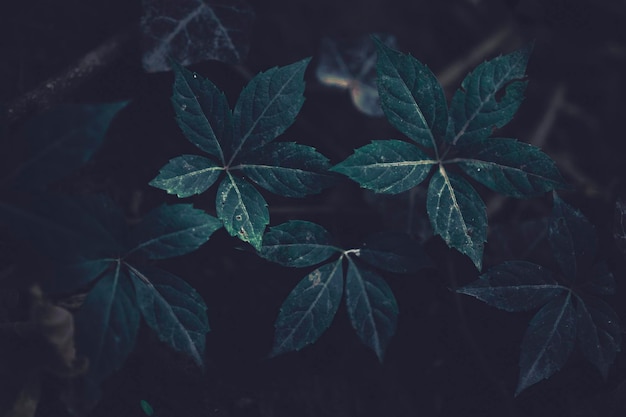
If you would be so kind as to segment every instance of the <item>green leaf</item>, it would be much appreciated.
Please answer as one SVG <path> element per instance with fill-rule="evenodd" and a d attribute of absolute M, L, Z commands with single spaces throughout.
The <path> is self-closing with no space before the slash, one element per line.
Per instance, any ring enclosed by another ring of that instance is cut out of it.
<path fill-rule="evenodd" d="M 390 48 L 374 37 L 378 53 L 377 71 L 378 75 L 378 87 L 382 108 L 389 122 L 400 131 L 416 142 L 428 148 L 436 148 L 439 140 L 445 135 L 448 122 L 447 106 L 443 90 L 431 70 L 414 58 Z"/>
<path fill-rule="evenodd" d="M 251 185 L 245 181 L 228 173 L 227 177 L 223 180 L 218 188 L 217 195 L 216 209 L 218 217 L 222 221 L 227 232 L 232 236 L 236 236 L 243 241 L 251 244 L 256 250 L 260 250 L 262 244 L 263 234 L 266 226 L 269 222 L 269 212 L 267 208 L 267 204 L 260 193 Z"/>
<path fill-rule="evenodd" d="M 493 128 L 502 127 L 512 119 L 522 101 L 527 82 L 523 80 L 528 60 L 532 50 L 532 44 L 512 53 L 484 62 L 467 75 L 451 101 L 450 109 L 451 121 L 454 125 L 447 139 L 455 144 L 461 139 L 468 142 L 490 136 Z"/>
<path fill-rule="evenodd" d="M 216 157 L 225 164 L 225 156 L 220 143 L 231 141 L 233 128 L 231 112 L 226 97 L 212 82 L 175 63 L 173 64 L 175 79 L 171 100 L 176 114 L 176 120 L 183 133 L 190 142 L 205 152 Z"/>
<path fill-rule="evenodd" d="M 554 256 L 566 279 L 572 282 L 582 277 L 582 273 L 587 273 L 595 260 L 597 252 L 597 238 L 595 228 L 584 216 L 581 212 L 565 203 L 555 192 L 549 228 L 549 239 Z"/>
<path fill-rule="evenodd" d="M 397 273 L 415 273 L 425 268 L 429 268 L 434 266 L 433 262 L 426 254 L 421 244 L 402 233 L 388 232 L 383 232 L 368 237 L 361 246 L 358 252 L 359 260 L 386 271 Z"/>
<path fill-rule="evenodd" d="M 98 399 L 100 394 L 99 386 L 102 381 L 121 367 L 123 363 L 133 349 L 139 325 L 140 317 L 135 301 L 135 294 L 128 276 L 118 263 L 117 267 L 105 275 L 91 290 L 75 316 L 76 330 L 76 347 L 78 356 L 86 356 L 89 361 L 88 371 L 84 376 L 84 383 L 79 386 L 85 391 L 81 397 L 93 406 Z"/>
<path fill-rule="evenodd" d="M 454 160 L 472 178 L 499 193 L 518 198 L 534 196 L 564 186 L 564 182 L 554 162 L 537 147 L 511 139 L 477 139 L 471 142 L 462 142 L 459 147 L 460 156 Z"/>
<path fill-rule="evenodd" d="M 164 166 L 160 170 L 158 175 L 148 184 L 154 187 L 164 190 L 170 194 L 175 194 L 180 198 L 187 197 L 204 192 L 216 181 L 223 169 L 214 162 L 201 156 L 193 155 L 183 155 L 172 159 Z"/>
<path fill-rule="evenodd" d="M 328 159 L 311 147 L 289 142 L 281 142 L 269 144 L 243 158 L 239 165 L 230 169 L 239 168 L 248 178 L 269 191 L 276 194 L 288 197 L 301 197 L 319 192 L 331 183 L 332 177 L 326 173 L 330 165 Z"/>
<path fill-rule="evenodd" d="M 571 300 L 571 292 L 549 302 L 532 318 L 521 345 L 520 368 L 520 374 L 516 396 L 530 386 L 551 376 L 563 367 L 572 351 L 576 340 L 576 313 Z"/>
<path fill-rule="evenodd" d="M 484 244 L 486 237 L 487 222 L 486 209 L 484 203 L 478 194 L 466 180 L 459 176 L 448 172 L 441 165 L 434 175 L 430 182 L 427 195 L 427 210 L 434 232 L 442 237 L 449 246 L 456 249 L 470 258 L 479 270 L 481 269 Z"/>
<path fill-rule="evenodd" d="M 496 266 L 481 275 L 479 279 L 456 290 L 459 293 L 472 296 L 494 307 L 511 312 L 532 310 L 542 306 L 568 289 L 558 284 L 550 271 L 538 265 L 524 261 L 509 261 Z"/>
<path fill-rule="evenodd" d="M 14 174 L 13 188 L 40 188 L 71 173 L 88 161 L 104 140 L 107 131 L 113 119 L 120 110 L 126 106 L 129 102 L 118 102 L 116 103 L 88 104 L 64 104 L 30 119 L 19 134 L 29 145 L 31 152 L 26 161 Z"/>
<path fill-rule="evenodd" d="M 206 242 L 215 231 L 221 227 L 220 221 L 201 210 L 193 208 L 191 204 L 178 204 L 174 205 L 163 205 L 149 212 L 143 219 L 131 232 L 130 240 L 131 244 L 129 253 L 139 252 L 151 259 L 163 259 L 182 255 L 192 252 Z"/>
<path fill-rule="evenodd" d="M 179 277 L 157 268 L 144 267 L 139 270 L 131 267 L 130 272 L 136 293 L 137 304 L 146 322 L 156 333 L 161 341 L 166 343 L 176 350 L 189 355 L 199 366 L 204 367 L 205 338 L 209 328 L 206 312 L 207 308 L 202 298 L 195 290 Z"/>
<path fill-rule="evenodd" d="M 294 121 L 304 101 L 303 95 L 305 84 L 303 79 L 305 70 L 310 60 L 308 58 L 283 67 L 275 67 L 267 71 L 257 74 L 247 85 L 241 93 L 233 111 L 234 131 L 233 140 L 231 144 L 231 160 L 232 162 L 240 151 L 247 151 L 264 145 L 273 140 L 285 131 Z"/>
<path fill-rule="evenodd" d="M 600 299 L 593 297 L 586 297 L 583 299 L 579 299 L 576 307 L 577 319 L 577 333 L 578 345 L 586 359 L 590 361 L 600 372 L 605 379 L 607 378 L 609 369 L 613 363 L 620 348 L 621 344 L 621 333 L 619 317 L 609 305 Z"/>
<path fill-rule="evenodd" d="M 395 333 L 397 325 L 398 308 L 396 300 L 389 286 L 378 274 L 370 270 L 358 267 L 349 257 L 346 285 L 346 304 L 352 325 L 361 341 L 375 352 L 380 362 L 382 363 L 386 349 L 391 338 Z"/>
<path fill-rule="evenodd" d="M 378 193 L 396 194 L 412 188 L 419 184 L 426 178 L 436 161 L 431 158 L 417 147 L 409 143 L 397 140 L 376 140 L 369 144 L 355 150 L 354 154 L 335 166 L 331 170 L 345 175 L 357 182 L 364 188 L 370 189 Z"/>
<path fill-rule="evenodd" d="M 263 237 L 263 244 L 258 254 L 264 258 L 282 265 L 292 267 L 303 267 L 315 265 L 326 260 L 339 250 L 331 245 L 331 236 L 324 228 L 316 224 L 310 222 L 298 220 L 293 220 L 270 228 Z"/>
<path fill-rule="evenodd" d="M 343 289 L 342 268 L 342 263 L 341 259 L 329 264 L 323 265 L 306 276 L 291 292 L 281 307 L 279 315 L 275 323 L 276 330 L 273 347 L 270 356 L 276 356 L 287 352 L 300 350 L 307 345 L 315 342 L 330 325 L 340 304 Z"/>

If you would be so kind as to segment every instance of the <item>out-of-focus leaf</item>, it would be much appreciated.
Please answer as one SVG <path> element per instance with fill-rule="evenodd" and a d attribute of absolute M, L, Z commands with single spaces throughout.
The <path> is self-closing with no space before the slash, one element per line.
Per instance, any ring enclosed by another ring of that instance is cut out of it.
<path fill-rule="evenodd" d="M 542 306 L 568 289 L 558 284 L 550 271 L 538 265 L 523 261 L 510 261 L 496 266 L 481 275 L 479 279 L 467 285 L 457 289 L 457 292 L 472 296 L 494 307 L 508 311 L 528 311 Z"/>
<path fill-rule="evenodd" d="M 380 362 L 382 363 L 386 349 L 391 338 L 395 333 L 397 322 L 398 308 L 396 300 L 387 283 L 377 274 L 370 270 L 360 267 L 349 258 L 346 282 L 346 304 L 352 325 L 361 341 L 375 352 Z"/>
<path fill-rule="evenodd" d="M 374 38 L 377 48 L 378 55 L 377 66 L 379 94 L 382 108 L 389 122 L 400 131 L 419 144 L 428 148 L 436 148 L 441 139 L 445 135 L 448 122 L 448 112 L 443 90 L 431 70 L 413 57 L 402 53 L 388 47 L 378 39 Z"/>
<path fill-rule="evenodd" d="M 613 235 L 616 243 L 622 253 L 626 253 L 626 203 L 620 199 L 615 202 L 615 204 L 613 230 Z"/>
<path fill-rule="evenodd" d="M 362 245 L 358 253 L 359 259 L 371 265 L 384 270 L 396 273 L 415 273 L 422 269 L 433 267 L 433 262 L 426 254 L 421 244 L 402 233 L 386 232 L 382 232 L 368 237 Z"/>
<path fill-rule="evenodd" d="M 487 219 L 486 210 L 484 203 L 478 194 L 466 180 L 456 174 L 447 172 L 441 165 L 430 181 L 427 198 L 427 210 L 434 232 L 442 237 L 449 246 L 468 256 L 479 270 L 481 269 L 484 244 L 486 240 Z"/>
<path fill-rule="evenodd" d="M 269 144 L 243 158 L 238 166 L 248 178 L 272 193 L 288 197 L 302 197 L 320 192 L 324 188 L 331 184 L 332 177 L 326 173 L 330 166 L 327 158 L 311 147 L 290 142 L 280 142 Z"/>
<path fill-rule="evenodd" d="M 447 139 L 454 144 L 460 141 L 469 142 L 490 136 L 494 128 L 503 126 L 510 121 L 522 102 L 527 82 L 523 81 L 528 60 L 532 50 L 532 44 L 506 55 L 485 62 L 465 77 L 461 86 L 453 96 L 450 107 L 450 124 Z M 500 96 L 503 90 L 504 94 Z"/>
<path fill-rule="evenodd" d="M 267 208 L 267 204 L 260 193 L 251 185 L 247 182 L 239 178 L 235 177 L 229 173 L 225 179 L 221 182 L 217 192 L 216 208 L 218 217 L 223 223 L 226 230 L 231 236 L 236 236 L 243 241 L 249 243 L 257 250 L 261 250 L 263 235 L 266 226 L 269 222 L 269 212 Z"/>
<path fill-rule="evenodd" d="M 201 296 L 190 286 L 186 282 L 174 275 L 154 267 L 143 267 L 139 270 L 134 268 L 130 269 L 136 294 L 137 305 L 147 323 L 156 333 L 160 339 L 175 349 L 188 355 L 200 366 L 204 367 L 205 338 L 209 328 L 206 312 L 207 308 Z"/>
<path fill-rule="evenodd" d="M 139 224 L 131 231 L 130 244 L 130 252 L 140 252 L 151 259 L 163 259 L 186 254 L 195 250 L 207 241 L 214 232 L 221 227 L 221 221 L 201 210 L 193 208 L 191 204 L 177 204 L 175 205 L 163 205 L 149 212 Z"/>
<path fill-rule="evenodd" d="M 274 356 L 288 352 L 300 350 L 307 345 L 315 342 L 330 325 L 339 306 L 343 290 L 342 263 L 341 259 L 330 264 L 323 265 L 306 276 L 291 292 L 281 307 L 279 315 L 275 323 L 276 330 L 273 347 L 270 356 Z"/>
<path fill-rule="evenodd" d="M 331 245 L 331 236 L 324 228 L 316 224 L 310 222 L 298 220 L 293 220 L 270 228 L 263 237 L 263 244 L 259 252 L 262 257 L 285 266 L 294 267 L 303 267 L 315 265 L 326 260 L 335 253 L 339 252 L 339 249 Z"/>
<path fill-rule="evenodd" d="M 376 140 L 369 144 L 355 150 L 354 154 L 335 166 L 331 170 L 345 175 L 357 182 L 364 188 L 370 189 L 378 193 L 384 193 L 393 194 L 402 192 L 414 187 L 423 181 L 428 175 L 436 161 L 431 158 L 417 147 L 407 142 L 396 140 Z"/>
<path fill-rule="evenodd" d="M 485 249 L 485 261 L 491 265 L 495 265 L 506 261 L 515 260 L 523 260 L 546 266 L 551 264 L 553 260 L 552 253 L 547 237 L 548 235 L 548 218 L 543 218 L 527 220 L 517 224 L 494 224 L 489 226 L 489 232 L 487 242 Z"/>
<path fill-rule="evenodd" d="M 169 69 L 168 58 L 172 58 L 184 65 L 188 65 L 207 60 L 216 60 L 235 64 L 241 62 L 247 54 L 249 47 L 249 34 L 254 13 L 251 7 L 244 0 L 188 0 L 166 1 L 142 0 L 142 12 L 141 25 L 143 54 L 142 61 L 144 69 L 149 72 L 165 71 Z"/>
<path fill-rule="evenodd" d="M 551 376 L 563 367 L 570 355 L 575 345 L 577 328 L 576 323 L 576 313 L 569 293 L 551 301 L 538 311 L 531 321 L 523 339 L 521 347 L 520 366 L 520 375 L 516 392 L 516 396 L 530 386 Z"/>
<path fill-rule="evenodd" d="M 170 194 L 175 194 L 180 198 L 187 197 L 204 192 L 216 181 L 223 169 L 211 160 L 198 155 L 183 155 L 174 158 L 161 168 L 159 173 L 149 184 L 154 187 L 164 190 Z"/>

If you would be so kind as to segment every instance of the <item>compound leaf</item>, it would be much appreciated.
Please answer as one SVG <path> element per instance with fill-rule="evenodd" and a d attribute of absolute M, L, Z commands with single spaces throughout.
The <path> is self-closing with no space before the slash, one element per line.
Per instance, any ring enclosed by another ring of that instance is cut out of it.
<path fill-rule="evenodd" d="M 206 312 L 207 308 L 202 298 L 195 290 L 179 277 L 157 268 L 144 267 L 139 270 L 131 267 L 130 272 L 135 290 L 138 307 L 147 323 L 156 333 L 161 341 L 166 343 L 176 350 L 189 355 L 200 367 L 204 365 L 205 338 L 209 328 Z"/>
<path fill-rule="evenodd" d="M 388 232 L 383 232 L 368 237 L 363 243 L 358 252 L 358 256 L 360 260 L 368 264 L 387 271 L 397 273 L 415 273 L 422 269 L 433 267 L 433 262 L 426 254 L 421 244 L 402 233 Z"/>
<path fill-rule="evenodd" d="M 249 48 L 249 33 L 254 14 L 250 5 L 241 0 L 182 0 L 175 3 L 164 1 L 142 0 L 142 8 L 141 27 L 143 52 L 142 63 L 145 70 L 149 72 L 165 71 L 169 69 L 168 58 L 172 57 L 184 65 L 188 65 L 211 59 L 233 64 L 239 63 L 245 56 Z"/>
<path fill-rule="evenodd" d="M 161 168 L 158 175 L 149 184 L 154 187 L 164 190 L 170 194 L 175 194 L 180 198 L 187 197 L 204 192 L 216 181 L 223 169 L 214 162 L 201 156 L 193 155 L 182 155 L 172 159 L 166 165 Z"/>
<path fill-rule="evenodd" d="M 276 330 L 273 347 L 269 356 L 275 356 L 287 352 L 300 350 L 307 345 L 315 342 L 330 325 L 340 304 L 343 289 L 342 268 L 342 263 L 341 259 L 333 263 L 324 265 L 313 271 L 297 284 L 282 305 L 275 326 Z"/>
<path fill-rule="evenodd" d="M 230 141 L 232 137 L 232 115 L 225 95 L 209 80 L 202 77 L 177 64 L 174 64 L 174 72 L 175 78 L 171 100 L 176 114 L 176 121 L 187 139 L 198 148 L 225 163 L 224 152 L 220 144 Z"/>
<path fill-rule="evenodd" d="M 221 227 L 221 221 L 201 210 L 193 208 L 191 204 L 177 204 L 175 205 L 163 205 L 149 212 L 144 218 L 131 232 L 129 253 L 139 252 L 151 259 L 163 259 L 186 254 L 195 250 L 207 241 L 214 232 Z"/>
<path fill-rule="evenodd" d="M 260 256 L 271 261 L 285 266 L 294 267 L 303 267 L 315 265 L 326 260 L 339 250 L 331 245 L 331 235 L 322 227 L 312 222 L 297 220 L 293 220 L 270 228 L 263 237 L 263 244 L 259 252 Z"/>
<path fill-rule="evenodd" d="M 511 312 L 520 311 L 528 311 L 542 306 L 568 289 L 558 284 L 550 271 L 538 265 L 524 261 L 510 261 L 495 266 L 480 276 L 480 279 L 458 289 L 456 291 L 476 298 L 494 307 Z"/>
<path fill-rule="evenodd" d="M 269 191 L 276 194 L 288 197 L 303 197 L 307 195 L 317 193 L 330 184 L 331 177 L 325 173 L 329 167 L 328 159 L 311 147 L 291 142 L 281 142 L 277 143 L 271 143 L 243 158 L 238 166 L 248 178 Z"/>
<path fill-rule="evenodd" d="M 380 362 L 383 361 L 385 351 L 391 338 L 395 333 L 397 322 L 398 308 L 396 300 L 388 284 L 377 274 L 370 270 L 358 267 L 349 257 L 346 285 L 346 305 L 352 325 L 361 341 L 375 352 Z"/>
<path fill-rule="evenodd" d="M 534 196 L 563 186 L 564 182 L 553 160 L 546 155 L 537 147 L 511 139 L 499 139 L 477 139 L 471 142 L 462 142 L 459 147 L 460 157 L 455 159 L 460 167 L 472 178 L 499 193 L 518 198 Z"/>
<path fill-rule="evenodd" d="M 423 181 L 437 162 L 430 157 L 417 147 L 407 142 L 396 140 L 376 140 L 369 144 L 355 150 L 354 154 L 345 160 L 331 168 L 331 170 L 345 175 L 357 182 L 364 188 L 370 189 L 378 193 L 396 194 L 411 189 Z"/>
<path fill-rule="evenodd" d="M 527 82 L 522 80 L 525 76 L 526 67 L 532 48 L 532 44 L 511 53 L 485 62 L 467 75 L 452 99 L 450 109 L 451 123 L 447 139 L 455 144 L 461 139 L 466 142 L 488 137 L 494 128 L 503 126 L 510 121 L 519 107 L 522 101 Z M 503 89 L 505 93 L 500 97 Z"/>
<path fill-rule="evenodd" d="M 240 151 L 248 151 L 264 145 L 273 140 L 285 131 L 294 121 L 304 101 L 303 93 L 305 86 L 303 76 L 310 59 L 308 58 L 283 67 L 275 67 L 258 74 L 248 83 L 239 96 L 233 112 L 234 134 L 230 149 L 232 162 Z"/>
<path fill-rule="evenodd" d="M 400 131 L 416 142 L 428 148 L 436 148 L 439 139 L 445 135 L 448 122 L 448 115 L 447 106 L 443 90 L 431 70 L 410 55 L 406 55 L 387 46 L 379 40 L 374 38 L 378 53 L 377 69 L 378 77 L 378 87 L 382 109 L 390 123 Z"/>
<path fill-rule="evenodd" d="M 576 340 L 576 313 L 571 300 L 571 292 L 549 302 L 535 314 L 529 325 L 521 345 L 520 368 L 520 375 L 516 395 L 535 383 L 548 378 L 562 368 L 572 351 Z"/>
<path fill-rule="evenodd" d="M 481 269 L 484 244 L 486 237 L 487 222 L 486 209 L 484 203 L 478 194 L 466 180 L 455 174 L 447 172 L 441 165 L 434 175 L 430 182 L 427 195 L 427 210 L 434 232 L 442 237 L 449 246 L 456 249 L 470 258 L 479 270 Z"/>
<path fill-rule="evenodd" d="M 260 193 L 251 185 L 245 181 L 228 173 L 227 177 L 221 182 L 218 188 L 217 195 L 216 209 L 218 217 L 223 223 L 226 230 L 231 236 L 236 236 L 243 241 L 251 244 L 256 250 L 260 250 L 262 244 L 263 234 L 266 226 L 269 222 L 269 212 L 267 208 L 267 204 Z"/>

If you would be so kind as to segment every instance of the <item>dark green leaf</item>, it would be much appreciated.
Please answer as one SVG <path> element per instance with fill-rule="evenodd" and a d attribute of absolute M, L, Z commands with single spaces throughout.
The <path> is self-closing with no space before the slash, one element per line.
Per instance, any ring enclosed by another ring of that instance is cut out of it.
<path fill-rule="evenodd" d="M 303 93 L 305 86 L 303 78 L 305 70 L 310 60 L 308 58 L 280 68 L 276 67 L 256 75 L 248 84 L 241 93 L 233 111 L 234 133 L 231 149 L 231 162 L 239 152 L 253 149 L 266 144 L 284 132 L 294 121 L 304 101 Z"/>
<path fill-rule="evenodd" d="M 549 238 L 554 256 L 566 278 L 570 281 L 583 277 L 578 274 L 589 272 L 597 254 L 597 238 L 594 226 L 586 219 L 582 213 L 565 203 L 555 192 L 554 200 L 549 229 Z"/>
<path fill-rule="evenodd" d="M 510 261 L 496 266 L 481 275 L 479 279 L 467 285 L 457 289 L 457 292 L 472 296 L 494 307 L 508 311 L 528 311 L 540 307 L 568 289 L 558 284 L 550 271 L 538 265 L 523 261 Z"/>
<path fill-rule="evenodd" d="M 212 82 L 175 63 L 174 68 L 175 79 L 171 101 L 175 109 L 177 123 L 188 140 L 200 149 L 218 158 L 221 162 L 225 163 L 225 158 L 223 150 L 220 144 L 231 140 L 232 136 L 232 115 L 226 97 Z"/>
<path fill-rule="evenodd" d="M 101 276 L 104 272 L 113 267 L 118 261 L 118 259 L 108 258 L 96 258 L 94 259 L 77 257 L 79 259 L 72 259 L 62 263 L 57 268 L 57 272 L 53 278 L 54 279 L 42 280 L 42 287 L 46 292 L 46 294 L 67 294 L 74 291 L 87 288 L 89 284 Z"/>
<path fill-rule="evenodd" d="M 350 259 L 348 266 L 346 285 L 346 304 L 352 325 L 361 341 L 375 352 L 380 362 L 383 361 L 385 351 L 391 338 L 395 333 L 397 322 L 398 308 L 396 300 L 391 290 L 385 281 L 375 272 L 359 267 Z"/>
<path fill-rule="evenodd" d="M 615 292 L 616 283 L 613 275 L 604 261 L 601 261 L 593 266 L 588 277 L 583 278 L 584 282 L 581 286 L 586 291 L 592 294 L 599 295 L 613 295 Z"/>
<path fill-rule="evenodd" d="M 510 121 L 519 107 L 522 101 L 527 82 L 523 81 L 528 60 L 532 50 L 532 44 L 512 53 L 484 62 L 467 75 L 452 99 L 450 109 L 451 121 L 454 125 L 454 129 L 450 129 L 452 133 L 448 136 L 448 140 L 455 144 L 461 139 L 468 142 L 490 136 L 492 129 L 503 126 Z"/>
<path fill-rule="evenodd" d="M 448 119 L 447 106 L 443 90 L 431 70 L 411 56 L 402 53 L 388 47 L 375 38 L 378 54 L 377 70 L 378 76 L 378 88 L 382 108 L 389 122 L 400 131 L 416 142 L 428 148 L 436 148 L 439 139 L 445 135 Z"/>
<path fill-rule="evenodd" d="M 620 199 L 615 202 L 615 204 L 613 230 L 613 236 L 618 247 L 622 252 L 622 253 L 626 253 L 626 203 Z"/>
<path fill-rule="evenodd" d="M 521 347 L 520 366 L 520 375 L 516 395 L 535 383 L 548 378 L 562 368 L 572 351 L 576 341 L 576 313 L 571 300 L 571 293 L 551 301 L 538 311 L 531 321 L 523 339 Z"/>
<path fill-rule="evenodd" d="M 190 286 L 186 282 L 174 275 L 157 268 L 144 267 L 139 270 L 131 267 L 130 272 L 136 293 L 137 304 L 146 322 L 156 333 L 161 341 L 165 342 L 176 350 L 188 354 L 200 367 L 204 366 L 205 338 L 209 328 L 206 312 L 207 308 L 201 296 Z"/>
<path fill-rule="evenodd" d="M 267 208 L 267 204 L 260 193 L 251 185 L 245 181 L 228 173 L 228 175 L 221 183 L 218 189 L 217 196 L 216 209 L 218 217 L 222 221 L 227 232 L 232 236 L 236 236 L 244 242 L 249 242 L 256 250 L 260 250 L 262 244 L 263 234 L 266 226 L 269 222 L 269 212 Z"/>
<path fill-rule="evenodd" d="M 170 194 L 175 194 L 180 198 L 187 197 L 204 192 L 216 181 L 223 169 L 214 162 L 209 159 L 195 155 L 182 155 L 171 160 L 159 170 L 159 175 L 152 180 L 149 184 L 154 187 L 164 190 Z"/>
<path fill-rule="evenodd" d="M 100 104 L 64 104 L 31 119 L 20 133 L 31 149 L 31 153 L 26 161 L 15 174 L 13 186 L 17 188 L 22 187 L 42 187 L 67 175 L 74 171 L 90 159 L 94 152 L 99 148 L 103 141 L 107 130 L 113 118 L 128 102 Z"/>
<path fill-rule="evenodd" d="M 479 270 L 481 269 L 484 244 L 486 237 L 487 222 L 486 209 L 484 203 L 478 194 L 466 180 L 459 176 L 448 172 L 441 165 L 440 169 L 436 171 L 429 185 L 427 197 L 427 210 L 434 232 L 442 237 L 449 246 L 456 249 L 470 258 Z"/>
<path fill-rule="evenodd" d="M 331 236 L 324 228 L 316 224 L 310 222 L 298 220 L 293 220 L 270 228 L 263 237 L 263 244 L 258 254 L 264 258 L 282 265 L 292 267 L 302 267 L 315 265 L 326 260 L 339 250 L 331 245 Z"/>
<path fill-rule="evenodd" d="M 183 255 L 195 250 L 207 241 L 214 232 L 221 227 L 221 221 L 201 210 L 193 208 L 191 204 L 177 204 L 175 205 L 163 205 L 149 212 L 144 218 L 131 232 L 131 239 L 130 252 L 139 252 L 151 259 L 163 259 Z"/>
<path fill-rule="evenodd" d="M 592 364 L 596 366 L 604 378 L 607 379 L 609 368 L 613 363 L 620 348 L 621 344 L 621 332 L 619 318 L 615 312 L 610 306 L 600 299 L 593 297 L 586 297 L 583 299 L 579 299 L 576 307 L 577 319 L 577 335 L 578 343 L 584 355 Z"/>
<path fill-rule="evenodd" d="M 276 330 L 273 347 L 270 356 L 275 356 L 287 352 L 300 350 L 307 345 L 315 342 L 330 325 L 339 306 L 343 290 L 342 263 L 341 259 L 333 263 L 324 265 L 307 275 L 291 292 L 281 307 L 279 315 L 275 323 Z"/>
<path fill-rule="evenodd" d="M 280 142 L 278 143 L 271 143 L 243 158 L 238 166 L 248 178 L 264 188 L 276 194 L 289 197 L 301 197 L 319 192 L 331 183 L 332 177 L 326 173 L 330 165 L 326 158 L 311 147 L 289 142 Z"/>
<path fill-rule="evenodd" d="M 511 139 L 477 139 L 471 142 L 461 142 L 459 147 L 460 155 L 455 160 L 462 169 L 473 178 L 496 192 L 518 198 L 534 196 L 564 186 L 564 182 L 554 162 L 537 147 Z"/>
<path fill-rule="evenodd" d="M 378 140 L 355 150 L 354 154 L 335 166 L 331 170 L 345 175 L 357 182 L 363 187 L 379 193 L 393 194 L 402 192 L 414 187 L 420 183 L 426 178 L 432 167 L 437 162 L 431 158 L 417 147 L 409 143 L 397 140 Z"/>
<path fill-rule="evenodd" d="M 359 259 L 371 265 L 384 270 L 396 273 L 415 273 L 422 269 L 433 267 L 432 261 L 426 254 L 421 244 L 402 233 L 386 232 L 382 232 L 368 237 L 362 245 L 358 253 Z"/>

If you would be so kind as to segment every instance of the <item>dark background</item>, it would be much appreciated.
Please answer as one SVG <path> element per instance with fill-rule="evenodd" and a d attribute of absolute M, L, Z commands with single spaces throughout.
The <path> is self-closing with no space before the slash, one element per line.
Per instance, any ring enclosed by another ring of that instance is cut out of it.
<path fill-rule="evenodd" d="M 190 282 L 205 298 L 212 330 L 207 337 L 207 371 L 201 374 L 191 362 L 161 345 L 149 331 L 142 329 L 136 348 L 123 369 L 105 383 L 103 400 L 91 416 L 140 416 L 139 400 L 147 400 L 160 416 L 366 417 L 371 416 L 623 416 L 626 411 L 626 364 L 620 354 L 606 382 L 576 351 L 563 370 L 513 399 L 518 373 L 519 345 L 531 315 L 500 312 L 467 297 L 455 296 L 448 288 L 474 281 L 478 274 L 467 259 L 447 249 L 438 238 L 425 242 L 439 269 L 414 276 L 386 276 L 400 304 L 399 325 L 383 366 L 357 339 L 342 305 L 330 329 L 311 348 L 267 360 L 273 337 L 273 322 L 283 300 L 307 270 L 289 270 L 263 261 L 221 231 L 196 253 L 160 264 Z M 282 137 L 314 146 L 336 164 L 369 140 L 400 137 L 385 120 L 363 116 L 352 105 L 346 92 L 324 88 L 315 79 L 313 71 L 321 37 L 350 37 L 383 31 L 397 36 L 399 49 L 427 64 L 439 76 L 459 69 L 461 77 L 478 62 L 536 40 L 528 71 L 530 82 L 522 108 L 501 134 L 536 144 L 552 157 L 575 190 L 561 195 L 597 225 L 603 254 L 615 273 L 619 293 L 609 301 L 624 319 L 623 258 L 611 242 L 614 200 L 626 196 L 623 122 L 626 111 L 626 3 L 622 1 L 508 0 L 391 1 L 387 0 L 249 0 L 256 13 L 249 58 L 238 68 L 212 61 L 191 66 L 225 91 L 232 104 L 250 76 L 275 65 L 284 65 L 311 55 L 314 59 L 307 72 L 306 101 L 298 120 Z M 147 185 L 167 160 L 184 152 L 196 152 L 177 129 L 170 102 L 172 73 L 146 74 L 141 70 L 139 40 L 134 29 L 119 60 L 64 98 L 71 102 L 133 100 L 113 123 L 104 146 L 85 167 L 61 185 L 71 193 L 106 193 L 123 207 L 131 221 L 163 201 L 177 200 Z M 135 27 L 141 14 L 140 1 L 38 0 L 27 2 L 3 2 L 0 8 L 0 103 L 10 103 L 60 71 L 116 33 Z M 273 225 L 294 218 L 319 222 L 345 245 L 357 244 L 364 236 L 379 230 L 406 228 L 406 199 L 372 196 L 346 180 L 317 196 L 298 201 L 268 196 Z M 491 228 L 504 227 L 504 241 L 518 240 L 515 234 L 523 221 L 547 215 L 552 204 L 549 196 L 531 200 L 500 199 L 481 190 L 489 207 Z M 50 377 L 37 416 L 65 416 L 57 394 L 58 381 Z M 503 30 L 507 37 L 494 49 L 468 65 L 468 53 Z M 422 194 L 417 193 L 413 233 L 426 236 Z M 212 192 L 190 200 L 213 213 Z M 493 244 L 487 248 L 486 265 L 506 256 Z M 461 81 L 454 76 L 444 86 L 450 96 Z"/>

